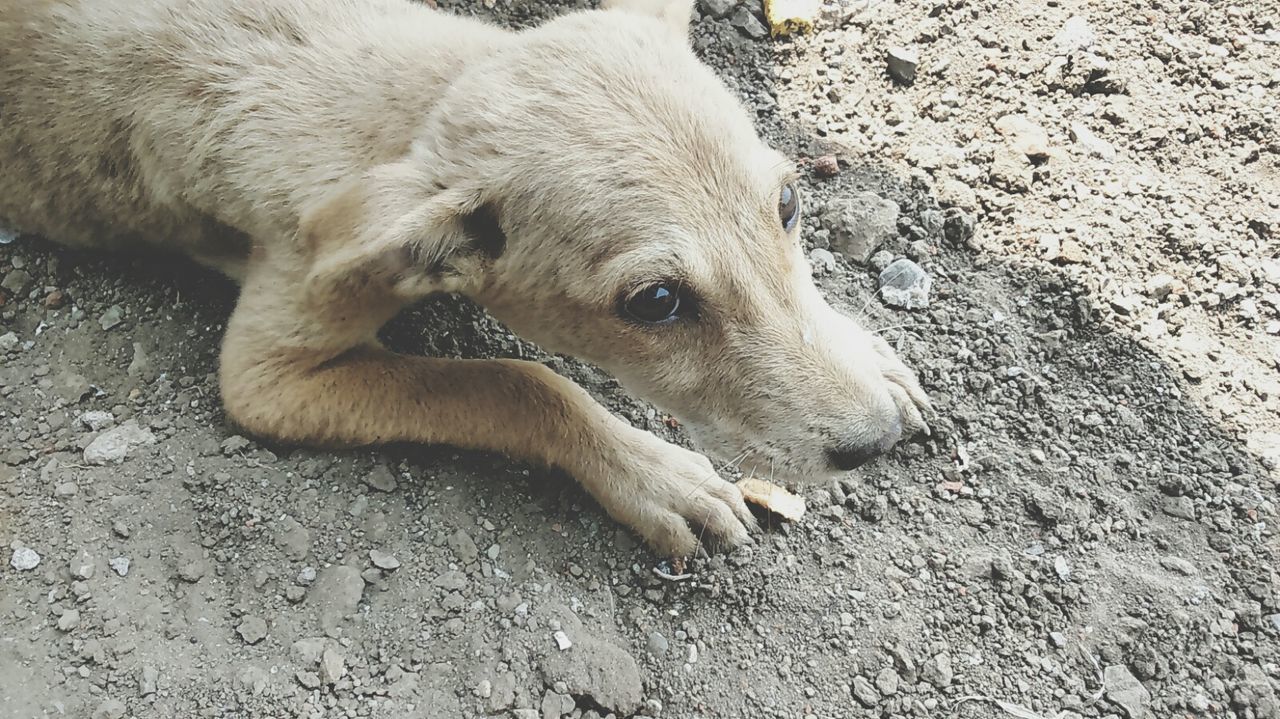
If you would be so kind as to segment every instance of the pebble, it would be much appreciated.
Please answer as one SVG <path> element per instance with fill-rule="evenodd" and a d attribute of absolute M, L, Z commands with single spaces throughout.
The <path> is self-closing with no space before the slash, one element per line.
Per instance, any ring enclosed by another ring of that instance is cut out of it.
<path fill-rule="evenodd" d="M 379 464 L 368 474 L 364 478 L 364 482 L 372 488 L 382 492 L 392 492 L 399 486 L 395 476 L 387 466 Z"/>
<path fill-rule="evenodd" d="M 318 689 L 322 683 L 319 677 L 315 672 L 300 670 L 295 673 L 295 678 L 302 687 L 311 690 Z"/>
<path fill-rule="evenodd" d="M 77 419 L 78 422 L 87 428 L 92 431 L 100 431 L 109 427 L 115 423 L 115 416 L 109 411 L 91 410 L 82 413 Z"/>
<path fill-rule="evenodd" d="M 83 453 L 84 461 L 88 464 L 97 466 L 122 462 L 134 447 L 156 443 L 156 438 L 150 430 L 140 427 L 135 420 L 129 420 L 121 426 L 102 432 L 86 447 Z"/>
<path fill-rule="evenodd" d="M 1064 633 L 1055 631 L 1050 633 L 1050 639 L 1055 646 L 1059 648 L 1063 648 L 1068 644 L 1068 639 Z"/>
<path fill-rule="evenodd" d="M 1177 518 L 1195 521 L 1196 515 L 1194 504 L 1190 497 L 1183 496 L 1176 497 L 1165 497 L 1162 504 L 1162 511 L 1167 515 Z"/>
<path fill-rule="evenodd" d="M 460 528 L 451 535 L 448 540 L 448 545 L 462 564 L 466 565 L 471 564 L 477 561 L 479 556 L 479 551 L 474 541 L 466 531 Z"/>
<path fill-rule="evenodd" d="M 109 330 L 119 325 L 123 322 L 123 309 L 118 305 L 113 305 L 100 316 L 99 321 L 101 328 L 105 331 Z"/>
<path fill-rule="evenodd" d="M 646 645 L 647 651 L 655 657 L 661 657 L 665 655 L 669 648 L 669 642 L 661 633 L 653 632 L 649 634 Z"/>
<path fill-rule="evenodd" d="M 699 6 L 703 12 L 712 17 L 719 19 L 725 18 L 739 4 L 738 0 L 699 0 Z"/>
<path fill-rule="evenodd" d="M 366 584 L 356 568 L 343 565 L 334 565 L 321 570 L 311 593 L 311 601 L 317 605 L 323 627 L 328 634 L 333 635 L 344 618 L 356 612 Z"/>
<path fill-rule="evenodd" d="M 875 686 L 883 696 L 891 696 L 897 693 L 900 683 L 900 676 L 891 668 L 886 667 L 877 674 L 875 681 Z"/>
<path fill-rule="evenodd" d="M 82 551 L 76 557 L 72 559 L 69 565 L 69 570 L 72 577 L 76 579 L 85 580 L 91 579 L 95 573 L 95 564 L 92 558 Z"/>
<path fill-rule="evenodd" d="M 370 559 L 374 566 L 384 570 L 395 570 L 402 565 L 393 555 L 374 549 L 369 552 Z"/>
<path fill-rule="evenodd" d="M 29 571 L 34 569 L 39 565 L 41 558 L 37 552 L 27 547 L 19 547 L 14 549 L 10 562 L 11 567 L 19 571 Z"/>
<path fill-rule="evenodd" d="M 1040 160 L 1049 157 L 1049 140 L 1047 131 L 1042 127 L 1025 116 L 1016 114 L 1003 115 L 995 121 L 994 127 L 1010 144 L 1016 151 L 1033 160 Z"/>
<path fill-rule="evenodd" d="M 768 30 L 764 23 L 759 19 L 746 7 L 742 5 L 738 5 L 729 16 L 728 23 L 748 37 L 757 40 L 763 39 L 768 36 Z"/>
<path fill-rule="evenodd" d="M 208 564 L 200 557 L 196 557 L 184 562 L 179 568 L 178 573 L 179 578 L 188 583 L 196 583 L 208 572 Z"/>
<path fill-rule="evenodd" d="M 1116 152 L 1113 146 L 1107 141 L 1096 135 L 1088 126 L 1078 122 L 1073 122 L 1070 126 L 1070 137 L 1088 154 L 1108 161 L 1115 160 Z"/>
<path fill-rule="evenodd" d="M 126 716 L 127 709 L 126 705 L 120 700 L 112 698 L 108 698 L 103 700 L 93 712 L 90 719 L 122 719 Z"/>
<path fill-rule="evenodd" d="M 12 295 L 18 295 L 22 293 L 31 282 L 31 277 L 29 273 L 24 270 L 11 270 L 0 281 L 0 289 L 4 289 Z"/>
<path fill-rule="evenodd" d="M 319 676 L 325 683 L 332 684 L 340 680 L 346 674 L 345 665 L 345 659 L 331 648 L 327 648 L 323 652 L 320 659 L 320 669 Z"/>
<path fill-rule="evenodd" d="M 1146 719 L 1151 702 L 1151 695 L 1144 685 L 1136 679 L 1124 665 L 1111 665 L 1104 668 L 1103 689 L 1108 700 L 1120 707 L 1130 719 Z"/>
<path fill-rule="evenodd" d="M 18 348 L 20 344 L 20 341 L 14 332 L 6 332 L 0 336 L 0 352 L 9 352 Z"/>
<path fill-rule="evenodd" d="M 931 277 L 916 263 L 907 259 L 899 259 L 892 263 L 879 274 L 880 293 L 885 303 L 891 306 L 909 310 L 926 308 L 929 304 L 929 295 L 932 283 Z"/>
<path fill-rule="evenodd" d="M 296 581 L 299 585 L 308 586 L 316 580 L 317 576 L 317 572 L 315 568 L 307 566 L 303 568 L 296 577 Z"/>
<path fill-rule="evenodd" d="M 237 627 L 236 631 L 240 635 L 244 642 L 251 645 L 256 644 L 266 638 L 268 632 L 268 628 L 266 623 L 263 619 L 252 616 L 246 616 Z"/>
<path fill-rule="evenodd" d="M 834 255 L 828 250 L 820 248 L 815 248 L 809 252 L 809 257 L 814 274 L 822 275 L 833 273 L 836 269 L 836 260 Z"/>
<path fill-rule="evenodd" d="M 80 622 L 80 612 L 75 609 L 70 609 L 62 611 L 56 625 L 59 630 L 65 632 L 69 632 L 79 626 Z"/>
<path fill-rule="evenodd" d="M 838 160 L 835 155 L 823 155 L 815 159 L 813 165 L 813 170 L 815 175 L 820 178 L 829 178 L 837 176 L 840 171 Z"/>
<path fill-rule="evenodd" d="M 921 670 L 921 679 L 939 689 L 950 686 L 953 680 L 953 673 L 952 662 L 949 654 L 941 653 L 931 658 L 925 662 Z"/>
<path fill-rule="evenodd" d="M 852 261 L 865 264 L 877 248 L 884 242 L 897 234 L 897 226 L 900 210 L 896 203 L 870 192 L 863 192 L 847 198 L 832 200 L 826 207 L 820 218 L 821 223 L 830 233 L 832 247 L 841 252 Z"/>
<path fill-rule="evenodd" d="M 893 47 L 887 51 L 887 69 L 889 74 L 896 82 L 906 85 L 912 84 L 916 76 L 920 57 L 916 51 L 902 47 Z"/>
<path fill-rule="evenodd" d="M 112 531 L 117 537 L 124 538 L 130 538 L 132 531 L 128 524 L 120 520 L 115 520 L 112 524 Z"/>
<path fill-rule="evenodd" d="M 853 679 L 852 691 L 855 697 L 860 703 L 869 708 L 875 707 L 879 703 L 881 698 L 879 693 L 875 687 L 864 677 L 858 676 Z"/>
<path fill-rule="evenodd" d="M 1076 51 L 1087 49 L 1095 43 L 1096 36 L 1089 24 L 1087 19 L 1081 16 L 1072 16 L 1067 20 L 1059 31 L 1053 38 L 1051 42 L 1059 54 L 1069 54 Z"/>
<path fill-rule="evenodd" d="M 159 673 L 157 667 L 150 665 L 144 665 L 139 672 L 139 694 L 144 697 L 156 693 Z"/>
<path fill-rule="evenodd" d="M 109 560 L 108 564 L 112 570 L 116 572 L 119 576 L 123 577 L 127 575 L 130 567 L 130 560 L 125 557 L 117 557 Z"/>
<path fill-rule="evenodd" d="M 573 646 L 572 642 L 564 631 L 554 631 L 553 637 L 559 650 L 563 651 L 567 650 Z"/>
<path fill-rule="evenodd" d="M 1190 561 L 1178 557 L 1166 556 L 1159 560 L 1162 567 L 1186 576 L 1193 576 L 1196 572 L 1196 568 Z"/>

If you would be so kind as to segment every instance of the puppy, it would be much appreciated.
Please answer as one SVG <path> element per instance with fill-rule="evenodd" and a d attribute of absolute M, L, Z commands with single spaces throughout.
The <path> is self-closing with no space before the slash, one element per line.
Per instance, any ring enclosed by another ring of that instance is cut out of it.
<path fill-rule="evenodd" d="M 463 293 L 534 343 L 599 364 L 632 390 L 678 417 L 705 451 L 771 477 L 811 478 L 853 468 L 922 427 L 927 400 L 915 377 L 886 344 L 828 306 L 814 286 L 796 234 L 803 203 L 794 165 L 761 142 L 741 105 L 692 54 L 687 38 L 693 0 L 617 0 L 516 33 L 397 0 L 0 0 L 0 221 L 71 245 L 183 253 L 234 278 L 242 287 L 220 351 L 220 385 L 228 417 L 252 433 L 286 442 L 350 446 L 405 440 L 485 449 L 564 468 L 612 514 L 665 556 L 688 557 L 704 536 L 728 547 L 745 541 L 754 521 L 736 487 L 720 478 L 707 459 L 632 427 L 606 411 L 577 386 L 538 364 L 501 360 L 469 361 L 397 355 L 380 346 L 375 332 L 403 306 L 432 293 Z"/>

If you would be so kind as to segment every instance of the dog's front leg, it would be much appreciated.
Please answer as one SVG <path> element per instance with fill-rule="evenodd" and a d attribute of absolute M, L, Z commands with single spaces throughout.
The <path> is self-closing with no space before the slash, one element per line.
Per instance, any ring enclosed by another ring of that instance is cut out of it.
<path fill-rule="evenodd" d="M 262 277 L 250 277 L 227 329 L 221 360 L 222 393 L 229 416 L 252 433 L 289 442 L 348 446 L 400 441 L 446 444 L 491 451 L 562 468 L 571 473 L 613 517 L 639 533 L 656 551 L 671 557 L 689 557 L 704 538 L 724 547 L 745 542 L 754 521 L 737 488 L 719 477 L 706 458 L 661 440 L 616 418 L 575 384 L 537 363 L 501 360 L 451 360 L 400 355 L 381 348 L 371 336 L 382 318 L 365 316 L 371 305 L 354 297 L 345 305 L 317 309 L 290 295 L 280 278 L 264 272 Z"/>

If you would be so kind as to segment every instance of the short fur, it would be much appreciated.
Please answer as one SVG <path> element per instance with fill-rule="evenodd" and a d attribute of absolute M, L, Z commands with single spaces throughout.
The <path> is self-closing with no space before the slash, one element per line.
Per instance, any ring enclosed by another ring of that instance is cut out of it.
<path fill-rule="evenodd" d="M 600 364 L 631 389 L 677 415 L 706 450 L 759 472 L 787 477 L 826 476 L 833 448 L 886 449 L 902 431 L 920 428 L 927 402 L 913 375 L 884 343 L 829 307 L 814 287 L 797 238 L 778 221 L 778 192 L 795 174 L 789 162 L 761 142 L 742 107 L 690 50 L 686 36 L 693 0 L 620 0 L 516 33 L 398 0 L 0 0 L 0 221 L 75 246 L 181 252 L 226 273 L 243 286 L 221 352 L 221 387 L 228 416 L 252 433 L 292 442 L 335 445 L 412 441 L 494 450 L 567 469 L 611 513 L 667 556 L 688 556 L 702 534 L 728 545 L 746 541 L 753 520 L 736 488 L 719 477 L 706 459 L 619 421 L 572 383 L 538 364 L 502 360 L 466 361 L 396 355 L 378 345 L 377 329 L 405 305 L 432 292 L 464 293 L 531 341 Z M 619 298 L 656 279 L 677 281 L 697 295 L 697 316 L 662 326 L 640 325 L 619 315 Z"/>

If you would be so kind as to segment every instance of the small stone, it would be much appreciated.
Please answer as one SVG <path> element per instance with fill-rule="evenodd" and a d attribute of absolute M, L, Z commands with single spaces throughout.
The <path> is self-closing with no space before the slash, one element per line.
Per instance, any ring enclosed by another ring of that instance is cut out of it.
<path fill-rule="evenodd" d="M 564 631 L 554 631 L 553 637 L 559 650 L 563 651 L 567 650 L 573 646 L 572 642 Z"/>
<path fill-rule="evenodd" d="M 111 569 L 116 572 L 119 576 L 123 577 L 127 575 L 130 567 L 130 560 L 125 557 L 117 557 L 109 560 L 108 564 Z"/>
<path fill-rule="evenodd" d="M 471 564 L 477 561 L 479 557 L 479 551 L 474 541 L 466 531 L 460 528 L 451 535 L 448 540 L 448 545 L 462 564 L 466 565 Z"/>
<path fill-rule="evenodd" d="M 1060 580 L 1064 582 L 1069 581 L 1072 571 L 1070 563 L 1063 556 L 1057 556 L 1054 561 L 1054 569 Z"/>
<path fill-rule="evenodd" d="M 1073 122 L 1070 127 L 1070 137 L 1088 154 L 1109 161 L 1114 160 L 1116 156 L 1116 151 L 1110 143 L 1094 134 L 1088 126 L 1078 122 Z"/>
<path fill-rule="evenodd" d="M 29 571 L 35 569 L 39 564 L 41 559 L 37 552 L 29 548 L 23 547 L 17 547 L 13 552 L 10 563 L 13 568 L 19 571 Z"/>
<path fill-rule="evenodd" d="M 65 293 L 61 290 L 56 289 L 49 292 L 44 299 L 44 304 L 47 309 L 59 309 L 65 306 L 67 298 Z"/>
<path fill-rule="evenodd" d="M 900 678 L 898 674 L 891 668 L 886 667 L 877 674 L 875 681 L 875 686 L 883 696 L 891 696 L 896 694 L 899 688 Z"/>
<path fill-rule="evenodd" d="M 1071 238 L 1061 241 L 1060 250 L 1057 258 L 1059 262 L 1070 264 L 1082 264 L 1086 260 L 1084 247 L 1077 241 Z"/>
<path fill-rule="evenodd" d="M 145 697 L 156 693 L 158 680 L 158 670 L 155 666 L 149 665 L 144 665 L 139 672 L 139 692 L 141 696 Z"/>
<path fill-rule="evenodd" d="M 835 155 L 824 155 L 815 159 L 813 165 L 813 170 L 815 175 L 820 178 L 829 178 L 834 177 L 839 174 L 840 170 L 838 161 Z"/>
<path fill-rule="evenodd" d="M 954 676 L 951 658 L 947 653 L 941 653 L 925 662 L 921 670 L 921 678 L 936 688 L 940 689 L 950 686 Z"/>
<path fill-rule="evenodd" d="M 72 577 L 76 579 L 85 580 L 91 579 L 95 573 L 95 564 L 93 558 L 82 551 L 69 563 L 69 570 Z"/>
<path fill-rule="evenodd" d="M 720 19 L 724 18 L 739 4 L 737 0 L 699 0 L 699 6 L 704 13 L 714 18 Z"/>
<path fill-rule="evenodd" d="M 121 426 L 102 432 L 83 451 L 84 462 L 91 465 L 103 465 L 122 462 L 133 448 L 142 445 L 154 444 L 157 440 L 151 430 L 140 427 L 135 420 L 129 420 Z"/>
<path fill-rule="evenodd" d="M 58 620 L 56 625 L 59 630 L 65 632 L 69 632 L 79 626 L 80 622 L 80 612 L 75 609 L 69 609 L 63 611 Z"/>
<path fill-rule="evenodd" d="M 1067 644 L 1068 640 L 1065 634 L 1056 631 L 1049 634 L 1050 638 L 1055 647 L 1064 648 Z"/>
<path fill-rule="evenodd" d="M 328 684 L 333 684 L 340 680 L 345 674 L 345 659 L 330 647 L 322 653 L 320 660 L 320 670 L 319 674 L 322 680 Z"/>
<path fill-rule="evenodd" d="M 907 259 L 899 259 L 892 263 L 879 274 L 880 294 L 887 305 L 909 310 L 926 308 L 929 304 L 929 294 L 932 283 L 930 276 L 916 263 Z"/>
<path fill-rule="evenodd" d="M 236 630 L 246 644 L 255 645 L 267 637 L 268 630 L 267 623 L 262 619 L 257 617 L 249 616 L 244 618 L 238 626 Z"/>
<path fill-rule="evenodd" d="M 302 687 L 311 690 L 318 689 L 321 685 L 320 677 L 315 672 L 300 670 L 295 673 L 295 678 Z"/>
<path fill-rule="evenodd" d="M 31 275 L 24 270 L 15 269 L 7 273 L 0 282 L 0 289 L 4 289 L 14 296 L 21 294 L 31 282 Z"/>
<path fill-rule="evenodd" d="M 239 435 L 232 435 L 221 442 L 220 447 L 222 454 L 229 457 L 242 453 L 251 447 L 251 441 L 244 437 Z"/>
<path fill-rule="evenodd" d="M 96 410 L 92 410 L 82 413 L 77 419 L 77 421 L 91 431 L 97 432 L 112 426 L 115 422 L 115 417 L 111 412 Z"/>
<path fill-rule="evenodd" d="M 894 255 L 890 252 L 886 250 L 880 250 L 870 257 L 869 265 L 878 272 L 881 272 L 892 263 L 894 259 Z"/>
<path fill-rule="evenodd" d="M 1025 155 L 1011 144 L 1006 143 L 995 147 L 989 178 L 992 185 L 1009 193 L 1027 193 L 1031 188 L 1033 177 L 1032 168 Z"/>
<path fill-rule="evenodd" d="M 1059 54 L 1066 55 L 1076 51 L 1087 49 L 1095 43 L 1096 36 L 1089 24 L 1087 19 L 1081 16 L 1071 16 L 1051 41 L 1055 49 Z"/>
<path fill-rule="evenodd" d="M 317 572 L 315 568 L 307 566 L 303 568 L 296 577 L 296 581 L 299 585 L 308 586 L 316 580 Z"/>
<path fill-rule="evenodd" d="M 837 266 L 835 257 L 830 251 L 820 248 L 815 248 L 809 252 L 809 257 L 814 274 L 824 275 L 834 272 Z"/>
<path fill-rule="evenodd" d="M 398 568 L 402 565 L 393 555 L 374 549 L 369 552 L 370 559 L 374 566 L 380 569 L 391 571 Z"/>
<path fill-rule="evenodd" d="M 14 332 L 7 332 L 0 335 L 0 352 L 9 352 L 17 349 L 20 344 L 20 340 Z"/>
<path fill-rule="evenodd" d="M 863 192 L 848 198 L 834 200 L 829 203 L 820 218 L 821 223 L 831 234 L 831 247 L 843 253 L 852 261 L 865 264 L 876 249 L 889 238 L 896 236 L 900 210 L 897 204 L 870 192 Z"/>
<path fill-rule="evenodd" d="M 72 481 L 58 483 L 54 488 L 54 496 L 62 498 L 68 498 L 74 496 L 78 493 L 78 485 Z"/>
<path fill-rule="evenodd" d="M 1197 694 L 1188 699 L 1188 705 L 1195 711 L 1199 713 L 1207 713 L 1211 707 L 1211 703 L 1208 697 L 1203 694 Z"/>
<path fill-rule="evenodd" d="M 1151 701 L 1150 691 L 1130 673 L 1127 667 L 1120 665 L 1111 665 L 1104 668 L 1103 687 L 1107 699 L 1121 708 L 1130 719 L 1143 719 L 1147 717 Z"/>
<path fill-rule="evenodd" d="M 748 37 L 757 40 L 761 40 L 768 36 L 768 29 L 761 20 L 756 17 L 748 8 L 739 4 L 731 13 L 728 20 L 729 24 Z"/>
<path fill-rule="evenodd" d="M 853 681 L 852 691 L 856 699 L 866 707 L 871 708 L 875 707 L 879 702 L 881 698 L 879 693 L 875 687 L 864 677 L 856 676 Z"/>
<path fill-rule="evenodd" d="M 1145 293 L 1157 301 L 1162 301 L 1168 297 L 1178 289 L 1179 283 L 1177 279 L 1171 275 L 1163 273 L 1159 273 L 1149 277 L 1144 286 Z"/>
<path fill-rule="evenodd" d="M 1182 496 L 1176 497 L 1164 497 L 1162 505 L 1162 509 L 1165 514 L 1174 517 L 1193 521 L 1197 518 L 1193 501 L 1190 497 Z"/>
<path fill-rule="evenodd" d="M 119 325 L 123 322 L 123 310 L 119 305 L 114 305 L 100 316 L 99 321 L 101 328 L 105 331 L 109 330 Z"/>
<path fill-rule="evenodd" d="M 117 537 L 124 538 L 130 538 L 132 531 L 128 524 L 120 520 L 115 520 L 112 525 L 112 531 Z"/>
<path fill-rule="evenodd" d="M 916 76 L 919 59 L 918 53 L 911 49 L 900 47 L 893 47 L 887 51 L 887 70 L 892 79 L 901 84 L 908 85 L 912 84 Z"/>
<path fill-rule="evenodd" d="M 1010 144 L 1018 152 L 1033 160 L 1043 160 L 1049 156 L 1049 140 L 1047 131 L 1042 127 L 1025 116 L 1016 114 L 1003 115 L 995 122 L 994 127 Z"/>
<path fill-rule="evenodd" d="M 389 468 L 379 463 L 370 473 L 364 477 L 364 482 L 369 486 L 379 491 L 386 492 L 393 492 L 398 486 L 396 478 Z"/>
<path fill-rule="evenodd" d="M 669 642 L 661 633 L 655 632 L 651 632 L 646 643 L 646 648 L 649 653 L 656 657 L 660 657 L 665 656 L 669 648 Z"/>
<path fill-rule="evenodd" d="M 290 658 L 297 663 L 309 668 L 318 665 L 321 655 L 325 648 L 327 643 L 325 639 L 320 637 L 298 639 L 290 646 Z"/>

